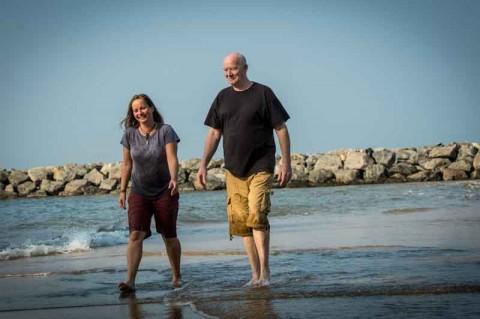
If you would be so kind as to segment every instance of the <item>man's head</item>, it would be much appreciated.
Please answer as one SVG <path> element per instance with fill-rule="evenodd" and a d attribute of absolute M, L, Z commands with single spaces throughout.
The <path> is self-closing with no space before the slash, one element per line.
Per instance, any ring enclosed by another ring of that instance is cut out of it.
<path fill-rule="evenodd" d="M 225 57 L 223 67 L 225 76 L 230 85 L 236 87 L 240 87 L 249 82 L 246 74 L 248 69 L 248 65 L 247 64 L 246 59 L 241 53 L 235 52 L 230 54 Z"/>

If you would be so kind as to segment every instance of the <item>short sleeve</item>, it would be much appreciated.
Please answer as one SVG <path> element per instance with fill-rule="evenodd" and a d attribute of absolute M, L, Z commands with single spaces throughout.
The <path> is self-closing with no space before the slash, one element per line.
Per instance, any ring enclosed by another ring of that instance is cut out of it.
<path fill-rule="evenodd" d="M 180 139 L 174 130 L 170 125 L 164 125 L 164 131 L 163 133 L 164 137 L 164 141 L 165 145 L 171 143 L 179 143 L 180 141 Z"/>
<path fill-rule="evenodd" d="M 271 89 L 267 88 L 266 94 L 266 98 L 267 102 L 268 112 L 270 116 L 270 123 L 273 128 L 287 121 L 290 117 L 279 100 Z"/>
<path fill-rule="evenodd" d="M 217 111 L 219 103 L 219 96 L 217 95 L 211 106 L 206 118 L 204 122 L 205 125 L 216 129 L 222 129 L 222 123 L 218 115 L 218 111 Z"/>
<path fill-rule="evenodd" d="M 130 149 L 130 145 L 127 132 L 127 129 L 124 133 L 120 142 L 120 144 L 122 144 L 125 148 Z"/>

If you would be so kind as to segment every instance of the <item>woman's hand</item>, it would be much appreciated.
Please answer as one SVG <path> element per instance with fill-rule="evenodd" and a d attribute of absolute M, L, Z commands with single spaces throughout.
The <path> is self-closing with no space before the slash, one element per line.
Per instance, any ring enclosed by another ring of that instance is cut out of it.
<path fill-rule="evenodd" d="M 168 188 L 171 192 L 172 197 L 174 194 L 178 193 L 177 185 L 177 181 L 175 180 L 170 180 L 168 187 Z"/>
<path fill-rule="evenodd" d="M 122 191 L 123 192 L 120 192 L 118 201 L 119 203 L 120 208 L 126 209 L 126 192 Z"/>

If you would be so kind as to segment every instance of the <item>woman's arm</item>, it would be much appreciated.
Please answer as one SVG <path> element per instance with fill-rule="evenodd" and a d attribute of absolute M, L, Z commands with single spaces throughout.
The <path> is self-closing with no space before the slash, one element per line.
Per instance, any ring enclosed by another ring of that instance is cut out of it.
<path fill-rule="evenodd" d="M 132 160 L 129 149 L 128 149 L 124 147 L 123 150 L 123 160 L 121 164 L 121 176 L 120 187 L 119 202 L 119 206 L 124 209 L 126 209 L 126 193 L 129 181 L 131 176 L 132 166 Z"/>
<path fill-rule="evenodd" d="M 168 166 L 171 179 L 170 180 L 168 188 L 171 192 L 171 196 L 178 192 L 177 186 L 178 174 L 178 167 L 179 167 L 177 155 L 177 144 L 176 142 L 172 142 L 165 145 Z"/>

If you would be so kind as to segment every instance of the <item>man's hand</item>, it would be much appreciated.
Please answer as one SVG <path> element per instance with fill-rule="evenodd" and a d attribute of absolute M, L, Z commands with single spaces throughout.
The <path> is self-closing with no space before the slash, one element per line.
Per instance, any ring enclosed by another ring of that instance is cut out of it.
<path fill-rule="evenodd" d="M 207 179 L 207 170 L 205 166 L 204 165 L 200 165 L 197 175 L 197 182 L 204 188 L 202 189 L 206 189 Z"/>
<path fill-rule="evenodd" d="M 283 187 L 287 185 L 287 184 L 290 180 L 292 176 L 292 171 L 290 163 L 286 163 L 281 165 L 277 180 L 278 180 L 280 186 Z"/>

